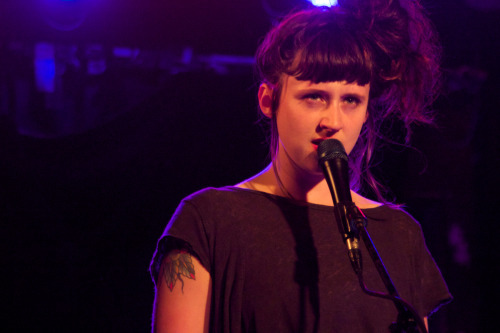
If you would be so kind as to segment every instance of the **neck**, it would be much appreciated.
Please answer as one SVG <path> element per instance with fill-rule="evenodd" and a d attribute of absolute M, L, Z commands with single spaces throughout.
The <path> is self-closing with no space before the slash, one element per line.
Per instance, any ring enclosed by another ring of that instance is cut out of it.
<path fill-rule="evenodd" d="M 311 176 L 311 174 L 306 174 L 301 170 L 294 168 L 281 168 L 279 164 L 275 164 L 271 170 L 279 189 L 281 190 L 282 194 L 290 197 L 296 200 L 306 202 L 327 205 L 331 205 L 333 204 L 328 186 L 322 174 L 318 174 L 317 176 Z"/>
<path fill-rule="evenodd" d="M 292 175 L 288 173 L 281 171 L 278 166 L 274 167 L 270 163 L 262 172 L 236 186 L 246 188 L 290 198 L 300 201 L 322 205 L 332 206 L 333 202 L 331 194 L 325 179 L 322 175 L 314 178 L 302 176 L 296 174 Z M 352 199 L 359 208 L 373 208 L 381 204 L 364 198 L 351 190 Z"/>
<path fill-rule="evenodd" d="M 295 200 L 300 201 L 324 205 L 333 205 L 333 203 L 328 186 L 322 175 L 315 177 L 311 177 L 311 175 L 305 175 L 298 172 L 286 172 L 277 165 L 269 164 L 262 172 L 238 185 L 240 187 L 248 188 L 277 195 L 291 198 Z"/>

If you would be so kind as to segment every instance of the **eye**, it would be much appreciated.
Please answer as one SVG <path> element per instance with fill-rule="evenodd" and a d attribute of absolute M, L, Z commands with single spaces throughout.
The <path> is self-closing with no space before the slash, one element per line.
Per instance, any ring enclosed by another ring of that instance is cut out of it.
<path fill-rule="evenodd" d="M 305 100 L 316 102 L 322 101 L 323 100 L 323 96 L 321 94 L 315 93 L 309 93 L 311 94 L 307 94 L 302 97 Z"/>
<path fill-rule="evenodd" d="M 345 97 L 344 98 L 344 102 L 348 103 L 346 104 L 357 105 L 361 103 L 361 101 L 358 97 L 354 96 L 347 96 Z"/>

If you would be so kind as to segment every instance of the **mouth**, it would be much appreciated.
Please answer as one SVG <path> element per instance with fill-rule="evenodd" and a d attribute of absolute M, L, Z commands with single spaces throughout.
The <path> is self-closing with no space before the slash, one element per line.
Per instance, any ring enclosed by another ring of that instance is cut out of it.
<path fill-rule="evenodd" d="M 325 140 L 324 138 L 320 139 L 315 139 L 311 141 L 313 145 L 315 151 L 317 151 L 319 144 Z"/>

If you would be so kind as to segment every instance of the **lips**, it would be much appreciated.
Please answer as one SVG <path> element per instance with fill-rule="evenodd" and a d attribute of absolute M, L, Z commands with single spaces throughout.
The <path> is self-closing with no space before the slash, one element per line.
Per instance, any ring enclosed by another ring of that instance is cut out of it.
<path fill-rule="evenodd" d="M 321 139 L 316 139 L 312 140 L 312 143 L 315 150 L 317 151 L 318 147 L 319 144 L 325 140 L 327 139 L 323 138 L 319 138 Z"/>

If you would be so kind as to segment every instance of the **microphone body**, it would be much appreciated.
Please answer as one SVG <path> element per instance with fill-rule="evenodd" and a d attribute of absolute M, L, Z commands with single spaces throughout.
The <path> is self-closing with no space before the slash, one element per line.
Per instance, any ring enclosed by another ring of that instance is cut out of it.
<path fill-rule="evenodd" d="M 350 195 L 348 157 L 342 144 L 339 140 L 333 139 L 329 139 L 321 142 L 318 146 L 318 151 L 319 163 L 323 169 L 327 183 L 328 183 L 335 204 L 342 202 L 352 202 L 351 193 Z"/>
<path fill-rule="evenodd" d="M 339 230 L 348 249 L 348 254 L 354 270 L 357 274 L 362 271 L 361 254 L 359 247 L 359 233 L 356 227 L 357 223 L 366 223 L 366 219 L 362 213 L 355 205 L 352 200 L 349 183 L 349 175 L 348 158 L 344 148 L 341 142 L 335 139 L 328 139 L 320 143 L 318 147 L 318 154 L 319 162 L 324 174 L 332 196 L 334 206 L 334 210 Z"/>

